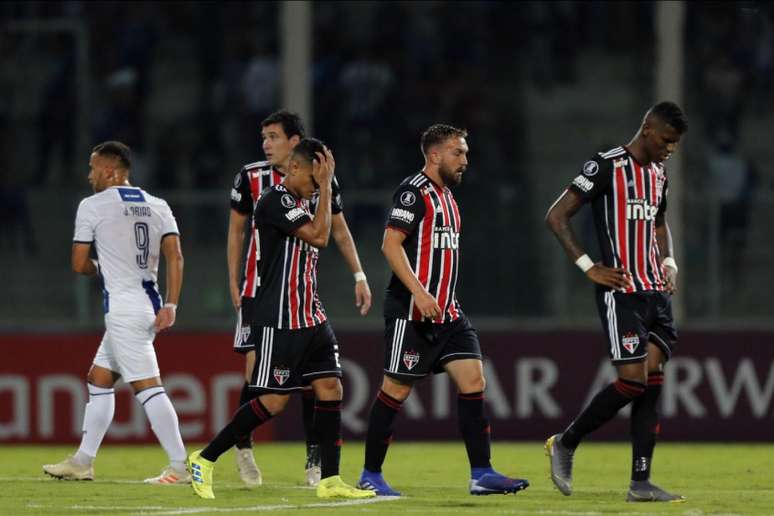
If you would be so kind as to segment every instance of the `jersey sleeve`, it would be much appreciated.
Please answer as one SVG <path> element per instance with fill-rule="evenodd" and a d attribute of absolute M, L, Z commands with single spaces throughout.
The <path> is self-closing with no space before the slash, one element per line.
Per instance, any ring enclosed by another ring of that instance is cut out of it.
<path fill-rule="evenodd" d="M 578 194 L 585 201 L 590 201 L 594 199 L 607 189 L 610 184 L 612 176 L 612 162 L 595 155 L 593 158 L 585 162 L 580 172 L 571 182 L 568 189 Z"/>
<path fill-rule="evenodd" d="M 162 230 L 162 238 L 169 235 L 180 235 L 179 230 L 174 216 L 170 207 L 165 202 L 164 207 L 161 214 L 162 224 L 161 228 Z"/>
<path fill-rule="evenodd" d="M 393 202 L 387 219 L 386 226 L 403 232 L 409 234 L 413 232 L 425 214 L 425 204 L 419 191 L 415 186 L 408 184 L 403 184 L 398 188 L 393 196 Z"/>
<path fill-rule="evenodd" d="M 246 170 L 243 168 L 239 173 L 235 175 L 230 194 L 230 204 L 232 209 L 242 214 L 246 215 L 251 213 L 253 208 L 249 180 Z"/>
<path fill-rule="evenodd" d="M 75 243 L 93 243 L 94 239 L 96 224 L 96 214 L 93 206 L 84 199 L 78 206 L 75 222 L 75 227 L 73 241 Z"/>
<path fill-rule="evenodd" d="M 335 174 L 332 179 L 331 200 L 331 213 L 334 215 L 343 212 L 343 202 L 341 194 L 341 189 L 338 181 Z"/>
<path fill-rule="evenodd" d="M 257 224 L 262 222 L 275 227 L 281 232 L 290 236 L 297 229 L 305 224 L 312 222 L 312 217 L 308 210 L 289 193 L 275 190 L 263 196 L 255 213 L 255 219 Z"/>
<path fill-rule="evenodd" d="M 665 178 L 665 181 L 663 187 L 663 191 L 661 200 L 658 207 L 658 214 L 664 214 L 667 209 L 668 185 L 668 179 Z"/>

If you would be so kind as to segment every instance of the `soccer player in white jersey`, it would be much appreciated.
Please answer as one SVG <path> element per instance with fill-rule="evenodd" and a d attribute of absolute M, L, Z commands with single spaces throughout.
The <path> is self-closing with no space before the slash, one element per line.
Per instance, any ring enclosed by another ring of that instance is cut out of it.
<path fill-rule="evenodd" d="M 94 147 L 90 159 L 89 181 L 96 193 L 81 202 L 77 210 L 71 266 L 75 272 L 90 276 L 98 275 L 103 282 L 105 321 L 106 330 L 87 376 L 89 399 L 84 415 L 82 440 L 76 453 L 62 462 L 43 466 L 44 472 L 54 477 L 70 480 L 94 480 L 93 463 L 102 440 L 113 418 L 115 406 L 114 383 L 121 377 L 130 384 L 170 462 L 159 475 L 145 480 L 149 484 L 180 484 L 191 483 L 185 464 L 187 456 L 180 433 L 177 414 L 162 385 L 153 343 L 155 335 L 173 325 L 182 284 L 183 261 L 177 224 L 167 202 L 129 184 L 130 149 L 122 143 L 109 140 Z M 157 286 L 157 272 L 161 253 L 166 261 L 166 301 L 163 305 Z M 99 260 L 89 258 L 93 245 Z"/>

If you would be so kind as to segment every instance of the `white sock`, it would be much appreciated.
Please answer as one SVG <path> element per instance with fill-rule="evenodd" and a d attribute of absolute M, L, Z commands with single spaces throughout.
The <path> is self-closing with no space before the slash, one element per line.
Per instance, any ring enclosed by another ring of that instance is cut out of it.
<path fill-rule="evenodd" d="M 134 395 L 143 407 L 152 429 L 163 448 L 169 457 L 171 466 L 178 471 L 186 471 L 185 463 L 187 456 L 180 433 L 178 418 L 173 406 L 162 386 L 156 386 L 140 391 Z"/>
<path fill-rule="evenodd" d="M 83 465 L 90 465 L 96 456 L 97 452 L 113 418 L 115 407 L 115 397 L 113 388 L 103 388 L 88 384 L 89 400 L 85 408 L 82 430 L 83 434 L 79 449 L 73 457 L 74 462 Z"/>

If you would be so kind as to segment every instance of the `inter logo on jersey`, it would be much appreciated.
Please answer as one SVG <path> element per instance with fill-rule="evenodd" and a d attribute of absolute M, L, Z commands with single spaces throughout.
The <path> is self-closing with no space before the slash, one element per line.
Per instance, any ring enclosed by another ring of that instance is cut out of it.
<path fill-rule="evenodd" d="M 659 207 L 651 205 L 646 199 L 627 199 L 626 214 L 628 220 L 637 220 L 654 221 Z"/>
<path fill-rule="evenodd" d="M 459 233 L 449 226 L 443 226 L 434 228 L 433 243 L 433 247 L 436 249 L 448 249 L 457 250 L 459 247 Z"/>

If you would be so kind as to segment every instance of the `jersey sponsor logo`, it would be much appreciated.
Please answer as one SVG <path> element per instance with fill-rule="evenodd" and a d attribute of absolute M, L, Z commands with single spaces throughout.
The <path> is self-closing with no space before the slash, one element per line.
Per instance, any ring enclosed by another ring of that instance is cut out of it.
<path fill-rule="evenodd" d="M 296 202 L 294 198 L 289 194 L 284 194 L 281 198 L 281 203 L 284 207 L 288 209 L 292 208 L 296 206 Z"/>
<path fill-rule="evenodd" d="M 284 366 L 276 366 L 273 371 L 273 376 L 275 380 L 280 386 L 284 384 L 288 379 L 290 375 L 290 369 Z"/>
<path fill-rule="evenodd" d="M 125 188 L 117 188 L 122 200 L 126 202 L 145 202 L 145 199 L 142 193 L 139 189 Z"/>
<path fill-rule="evenodd" d="M 406 367 L 409 371 L 413 369 L 418 363 L 420 359 L 420 354 L 413 350 L 407 350 L 403 356 L 403 362 Z"/>
<path fill-rule="evenodd" d="M 584 192 L 588 192 L 592 190 L 595 184 L 582 175 L 578 175 L 573 181 L 572 184 L 579 188 Z"/>
<path fill-rule="evenodd" d="M 628 332 L 623 335 L 622 341 L 622 346 L 631 354 L 633 354 L 639 345 L 640 341 L 639 336 L 632 332 Z"/>
<path fill-rule="evenodd" d="M 591 160 L 586 162 L 583 166 L 583 174 L 590 177 L 596 175 L 599 169 L 599 164 L 595 161 Z"/>
<path fill-rule="evenodd" d="M 407 207 L 412 206 L 416 201 L 416 197 L 414 193 L 409 191 L 401 193 L 400 200 L 401 204 Z"/>
<path fill-rule="evenodd" d="M 459 248 L 459 233 L 449 226 L 434 227 L 433 244 L 434 249 L 451 249 L 455 250 Z"/>
<path fill-rule="evenodd" d="M 241 202 L 242 196 L 240 192 L 239 192 L 235 189 L 231 189 L 231 193 L 230 196 L 233 201 L 237 202 Z"/>
<path fill-rule="evenodd" d="M 654 221 L 659 208 L 650 204 L 644 199 L 628 199 L 626 207 L 626 217 L 630 220 L 637 220 Z"/>
<path fill-rule="evenodd" d="M 399 208 L 393 208 L 390 214 L 390 218 L 392 218 L 402 222 L 409 223 L 413 222 L 415 215 L 410 211 Z"/>
<path fill-rule="evenodd" d="M 297 207 L 293 209 L 284 214 L 289 221 L 293 222 L 299 219 L 305 215 L 306 211 L 302 207 Z"/>

